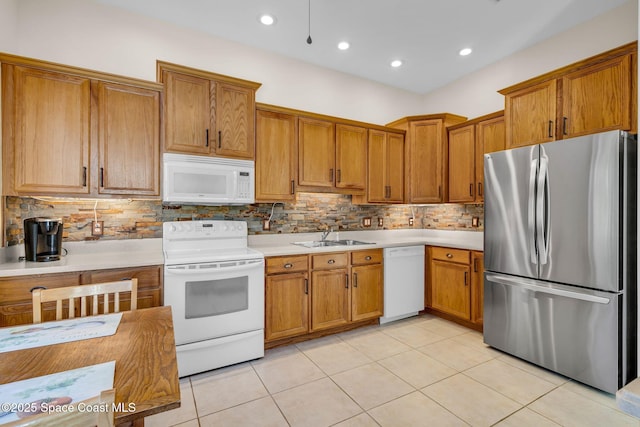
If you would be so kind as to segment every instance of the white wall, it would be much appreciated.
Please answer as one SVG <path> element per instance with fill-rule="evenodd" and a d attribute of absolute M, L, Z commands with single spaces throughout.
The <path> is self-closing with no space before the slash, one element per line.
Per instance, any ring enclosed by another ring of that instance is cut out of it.
<path fill-rule="evenodd" d="M 638 0 L 630 0 L 621 6 L 558 35 L 517 53 L 426 95 L 424 99 L 423 108 L 424 113 L 434 113 L 444 111 L 462 115 L 472 118 L 504 109 L 504 97 L 496 91 L 517 83 L 638 39 Z"/>
<path fill-rule="evenodd" d="M 17 41 L 17 19 L 18 9 L 17 4 L 18 0 L 0 0 L 0 51 L 10 51 L 14 49 Z"/>
<path fill-rule="evenodd" d="M 149 80 L 156 80 L 155 60 L 159 59 L 263 83 L 257 94 L 257 101 L 374 123 L 383 124 L 402 116 L 419 112 L 422 104 L 422 96 L 305 63 L 137 15 L 87 0 L 19 0 L 18 5 L 18 41 L 14 50 L 16 54 Z"/>

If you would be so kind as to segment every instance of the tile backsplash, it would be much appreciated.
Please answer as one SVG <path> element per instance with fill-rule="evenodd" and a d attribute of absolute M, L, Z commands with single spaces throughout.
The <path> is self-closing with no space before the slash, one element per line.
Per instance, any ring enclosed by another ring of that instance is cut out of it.
<path fill-rule="evenodd" d="M 239 206 L 176 206 L 164 205 L 158 200 L 103 199 L 99 201 L 78 199 L 47 199 L 6 196 L 5 205 L 5 229 L 7 245 L 15 245 L 23 242 L 23 219 L 38 216 L 61 218 L 64 224 L 64 237 L 66 241 L 78 241 L 91 239 L 91 222 L 96 218 L 104 223 L 104 234 L 100 239 L 130 239 L 162 237 L 162 222 L 167 221 L 207 219 L 247 220 L 250 234 L 313 232 L 323 230 L 328 227 L 339 230 L 426 228 L 472 230 L 483 231 L 483 205 L 460 205 L 450 204 L 428 205 L 395 205 L 381 206 L 355 205 L 351 203 L 351 196 L 334 194 L 299 193 L 295 202 L 289 203 L 243 205 Z M 263 231 L 263 221 L 271 215 L 273 209 L 270 231 Z M 371 217 L 371 227 L 363 227 L 362 219 Z M 472 228 L 472 217 L 479 217 L 479 228 Z M 414 226 L 409 226 L 409 219 L 414 216 Z M 378 226 L 378 218 L 383 220 L 383 226 Z"/>

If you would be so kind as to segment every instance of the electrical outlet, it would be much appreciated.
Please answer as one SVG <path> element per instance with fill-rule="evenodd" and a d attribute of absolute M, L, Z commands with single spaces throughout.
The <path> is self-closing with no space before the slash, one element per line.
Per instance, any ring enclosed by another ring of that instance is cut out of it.
<path fill-rule="evenodd" d="M 104 221 L 92 221 L 92 236 L 101 236 L 103 235 L 104 227 Z"/>
<path fill-rule="evenodd" d="M 264 219 L 263 222 L 263 230 L 267 231 L 271 229 L 270 226 L 270 220 L 266 219 Z"/>
<path fill-rule="evenodd" d="M 384 225 L 384 221 L 382 217 L 379 217 L 378 220 L 378 227 L 383 227 Z"/>
<path fill-rule="evenodd" d="M 413 226 L 414 224 L 414 218 L 412 217 L 410 217 L 408 221 L 409 226 Z"/>
<path fill-rule="evenodd" d="M 372 219 L 371 217 L 366 217 L 362 219 L 362 223 L 363 227 L 371 227 L 371 223 Z"/>
<path fill-rule="evenodd" d="M 472 217 L 472 227 L 476 228 L 479 227 L 479 217 Z"/>

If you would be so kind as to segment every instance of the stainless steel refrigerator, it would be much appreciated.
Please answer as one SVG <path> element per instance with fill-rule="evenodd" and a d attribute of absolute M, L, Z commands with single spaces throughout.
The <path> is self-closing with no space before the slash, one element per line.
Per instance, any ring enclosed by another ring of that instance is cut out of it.
<path fill-rule="evenodd" d="M 620 131 L 602 133 L 488 154 L 484 157 L 485 179 L 485 224 L 484 341 L 491 346 L 612 394 L 636 376 L 637 353 L 636 336 L 636 274 L 637 170 L 636 137 Z"/>

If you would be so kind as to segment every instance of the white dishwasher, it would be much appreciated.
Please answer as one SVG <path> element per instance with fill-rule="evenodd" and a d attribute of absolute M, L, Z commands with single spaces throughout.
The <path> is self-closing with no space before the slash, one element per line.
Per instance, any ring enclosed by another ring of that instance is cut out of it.
<path fill-rule="evenodd" d="M 402 247 L 385 248 L 383 252 L 384 260 L 384 314 L 380 319 L 381 324 L 416 315 L 424 309 L 425 246 L 409 246 Z"/>

